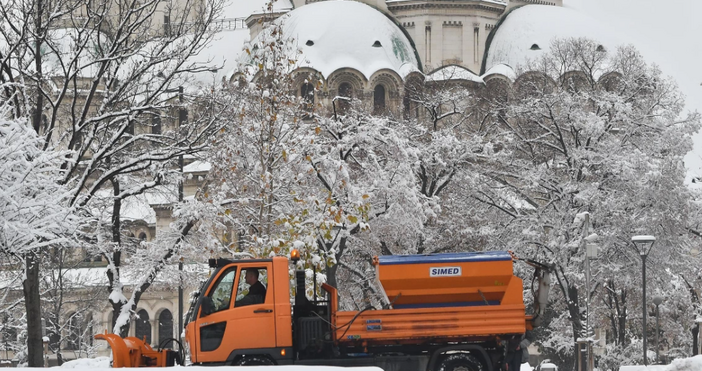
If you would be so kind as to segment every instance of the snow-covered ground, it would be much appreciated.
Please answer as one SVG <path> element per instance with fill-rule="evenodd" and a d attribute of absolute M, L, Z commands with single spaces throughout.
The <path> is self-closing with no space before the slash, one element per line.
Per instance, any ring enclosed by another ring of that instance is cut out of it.
<path fill-rule="evenodd" d="M 243 366 L 238 366 L 230 369 L 238 371 L 304 371 L 339 371 L 343 370 L 362 371 L 383 371 L 379 368 L 375 367 L 362 367 L 348 368 L 321 366 L 251 366 L 247 367 Z M 84 370 L 99 371 L 102 369 L 109 370 L 109 357 L 99 357 L 92 359 L 79 359 L 64 363 L 60 368 L 68 368 Z M 193 366 L 189 366 L 186 371 L 213 371 L 213 367 Z M 171 370 L 183 368 L 180 366 L 165 368 L 149 368 L 149 370 L 159 371 L 160 370 Z M 35 371 L 46 370 L 41 368 L 25 368 L 22 370 L 31 371 Z M 217 370 L 231 367 L 218 367 Z"/>
<path fill-rule="evenodd" d="M 619 371 L 698 371 L 702 370 L 702 354 L 691 358 L 679 359 L 674 360 L 670 365 L 660 365 L 638 366 L 622 366 Z"/>
<path fill-rule="evenodd" d="M 702 370 L 702 354 L 691 358 L 681 359 L 675 360 L 669 365 L 631 366 L 622 366 L 619 371 L 698 371 Z M 367 367 L 347 368 L 320 366 L 269 366 L 271 367 L 262 366 L 250 367 L 236 367 L 237 371 L 255 370 L 258 371 L 338 371 L 342 370 L 363 371 L 383 371 L 378 367 Z M 92 359 L 80 359 L 64 363 L 60 368 L 68 368 L 98 371 L 101 369 L 109 369 L 109 357 L 99 357 Z M 212 371 L 212 368 L 200 367 L 196 366 L 187 368 L 188 371 Z M 520 371 L 531 371 L 534 369 L 527 363 L 523 363 Z M 32 371 L 32 368 L 25 368 L 26 371 Z M 167 369 L 173 370 L 173 367 Z M 38 371 L 43 369 L 35 369 Z"/>

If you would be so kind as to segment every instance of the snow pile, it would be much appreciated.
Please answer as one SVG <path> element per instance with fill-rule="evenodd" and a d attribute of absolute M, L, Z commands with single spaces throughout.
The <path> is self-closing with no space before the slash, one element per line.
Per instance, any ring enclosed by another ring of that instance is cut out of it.
<path fill-rule="evenodd" d="M 302 53 L 299 59 L 301 67 L 310 67 L 322 73 L 326 79 L 334 72 L 342 68 L 350 68 L 358 70 L 368 79 L 377 72 L 384 69 L 392 70 L 403 78 L 413 71 L 417 71 L 417 61 L 414 48 L 397 25 L 380 12 L 365 4 L 354 1 L 337 0 L 308 4 L 289 12 L 286 16 L 279 18 L 278 22 L 283 22 L 283 29 L 286 37 L 295 40 Z M 262 33 L 251 44 L 264 42 Z"/>
<path fill-rule="evenodd" d="M 98 357 L 96 358 L 86 358 L 78 359 L 66 362 L 60 366 L 62 368 L 83 369 L 87 369 L 110 368 L 110 361 L 109 357 Z"/>
<path fill-rule="evenodd" d="M 551 43 L 555 38 L 577 38 L 586 37 L 600 43 L 608 51 L 613 52 L 623 42 L 616 36 L 617 32 L 592 18 L 573 9 L 562 7 L 542 5 L 527 5 L 511 12 L 497 30 L 491 44 L 486 46 L 488 55 L 486 60 L 485 71 L 499 64 L 507 64 L 511 66 L 519 66 L 536 59 L 549 52 Z"/>
<path fill-rule="evenodd" d="M 679 359 L 674 360 L 664 371 L 697 371 L 702 370 L 702 354 L 691 358 Z"/>
<path fill-rule="evenodd" d="M 639 365 L 636 365 L 632 366 L 621 366 L 619 370 L 620 371 L 662 371 L 667 370 L 665 365 L 651 365 L 647 366 Z"/>

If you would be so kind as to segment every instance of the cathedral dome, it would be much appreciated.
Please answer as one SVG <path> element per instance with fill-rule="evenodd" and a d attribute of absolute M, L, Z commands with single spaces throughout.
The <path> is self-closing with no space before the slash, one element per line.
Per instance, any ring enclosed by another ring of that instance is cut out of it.
<path fill-rule="evenodd" d="M 526 65 L 530 60 L 535 60 L 549 52 L 553 40 L 559 38 L 586 38 L 591 39 L 600 44 L 605 50 L 614 51 L 622 43 L 616 35 L 616 31 L 573 9 L 555 6 L 541 5 L 527 5 L 511 11 L 494 32 L 492 39 L 486 47 L 487 51 L 485 60 L 484 71 L 488 71 L 493 67 L 503 64 L 517 67 Z"/>
<path fill-rule="evenodd" d="M 368 79 L 377 71 L 388 69 L 393 71 L 403 78 L 418 68 L 415 48 L 403 32 L 390 18 L 368 5 L 355 1 L 336 0 L 313 3 L 298 8 L 279 18 L 276 22 L 282 22 L 283 33 L 289 38 L 293 39 L 302 52 L 299 59 L 301 67 L 310 67 L 320 72 L 326 80 L 334 71 L 345 68 L 356 69 Z M 258 36 L 252 43 L 258 42 Z"/>

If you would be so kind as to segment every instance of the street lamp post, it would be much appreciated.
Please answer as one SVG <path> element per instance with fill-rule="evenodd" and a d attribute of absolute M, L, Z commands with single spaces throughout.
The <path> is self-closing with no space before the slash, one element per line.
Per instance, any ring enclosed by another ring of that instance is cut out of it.
<path fill-rule="evenodd" d="M 638 236 L 633 236 L 631 240 L 642 259 L 642 277 L 643 285 L 642 283 L 643 293 L 642 303 L 643 319 L 643 361 L 644 365 L 648 365 L 647 354 L 647 319 L 646 296 L 646 259 L 656 239 L 653 235 L 640 235 Z"/>
<path fill-rule="evenodd" d="M 662 296 L 656 296 L 652 299 L 656 307 L 656 363 L 661 364 L 660 360 L 659 349 L 660 349 L 659 340 L 660 325 L 659 320 L 659 308 L 660 304 L 664 301 Z"/>
<path fill-rule="evenodd" d="M 591 284 L 591 280 L 590 259 L 597 259 L 597 252 L 598 248 L 595 242 L 597 235 L 590 235 L 590 213 L 584 213 L 583 234 L 583 243 L 585 248 L 586 258 L 586 321 L 585 338 L 588 339 L 586 369 L 588 371 L 592 370 L 593 360 L 591 342 L 590 319 L 590 306 Z"/>

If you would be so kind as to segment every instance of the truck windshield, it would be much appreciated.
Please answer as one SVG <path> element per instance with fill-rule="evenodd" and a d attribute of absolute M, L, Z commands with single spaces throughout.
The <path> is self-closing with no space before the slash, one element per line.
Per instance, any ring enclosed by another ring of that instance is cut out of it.
<path fill-rule="evenodd" d="M 207 280 L 202 281 L 199 289 L 191 293 L 189 309 L 185 317 L 185 326 L 194 318 L 198 299 L 201 293 L 206 290 Z"/>

